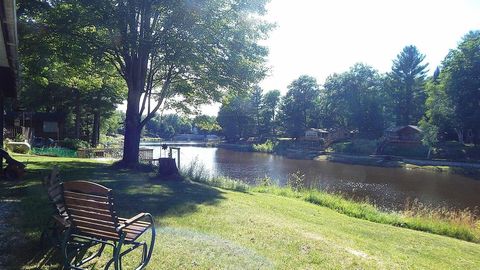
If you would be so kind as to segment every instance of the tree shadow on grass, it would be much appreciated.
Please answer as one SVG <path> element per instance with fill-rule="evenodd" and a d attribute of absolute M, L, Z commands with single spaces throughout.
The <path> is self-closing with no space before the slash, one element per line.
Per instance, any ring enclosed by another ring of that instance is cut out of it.
<path fill-rule="evenodd" d="M 58 165 L 62 181 L 81 180 L 85 180 L 95 182 L 103 185 L 113 190 L 114 198 L 117 206 L 116 210 L 122 214 L 135 214 L 139 212 L 150 212 L 153 216 L 174 215 L 181 215 L 194 212 L 199 204 L 214 204 L 224 198 L 220 190 L 207 186 L 187 181 L 163 181 L 153 177 L 155 173 L 149 172 L 141 172 L 124 169 L 116 169 L 109 164 L 88 162 L 31 162 L 32 168 L 29 172 L 28 181 L 35 181 L 38 183 L 45 177 L 53 166 Z"/>
<path fill-rule="evenodd" d="M 19 260 L 22 264 L 35 265 L 45 262 L 47 253 L 38 249 L 41 231 L 45 229 L 52 211 L 47 198 L 46 193 L 41 184 L 41 180 L 47 175 L 54 166 L 59 166 L 61 181 L 85 180 L 99 183 L 113 190 L 116 210 L 121 217 L 129 218 L 141 212 L 149 212 L 155 217 L 157 226 L 161 224 L 161 218 L 167 216 L 179 216 L 191 214 L 196 211 L 201 204 L 213 205 L 218 203 L 225 198 L 220 190 L 203 185 L 186 181 L 163 181 L 153 178 L 154 174 L 150 172 L 141 172 L 114 168 L 110 164 L 87 161 L 28 161 L 27 174 L 24 181 L 12 187 L 15 195 L 21 197 L 19 221 L 19 227 L 29 242 L 29 247 L 25 248 L 23 256 Z M 52 256 L 54 264 L 58 256 Z"/>

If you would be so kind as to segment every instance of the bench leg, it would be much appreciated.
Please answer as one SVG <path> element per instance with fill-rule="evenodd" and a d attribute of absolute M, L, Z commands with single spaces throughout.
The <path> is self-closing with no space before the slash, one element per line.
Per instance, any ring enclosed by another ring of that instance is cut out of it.
<path fill-rule="evenodd" d="M 114 269 L 117 270 L 121 270 L 122 268 L 121 262 L 120 259 L 122 254 L 121 253 L 121 249 L 124 241 L 125 235 L 126 234 L 123 234 L 118 242 L 113 244 L 113 258 L 105 265 L 104 270 L 108 270 L 112 264 L 114 265 Z"/>
<path fill-rule="evenodd" d="M 68 257 L 68 241 L 70 237 L 71 233 L 71 228 L 68 228 L 64 233 L 63 239 L 61 245 L 61 251 L 63 256 L 64 262 L 64 266 L 66 269 L 70 269 L 71 266 Z"/>

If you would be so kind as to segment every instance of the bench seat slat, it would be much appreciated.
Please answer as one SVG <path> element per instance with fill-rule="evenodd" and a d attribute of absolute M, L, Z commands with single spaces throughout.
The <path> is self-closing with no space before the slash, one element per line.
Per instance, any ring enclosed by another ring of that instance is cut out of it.
<path fill-rule="evenodd" d="M 109 224 L 103 224 L 90 222 L 82 219 L 78 219 L 74 218 L 72 221 L 73 225 L 77 227 L 82 227 L 91 229 L 96 230 L 100 232 L 117 234 L 116 229 L 115 231 L 116 227 L 112 224 L 108 225 Z"/>
<path fill-rule="evenodd" d="M 65 203 L 66 203 L 68 208 L 70 208 L 70 206 L 80 206 L 89 207 L 93 209 L 104 210 L 110 210 L 111 206 L 109 203 L 95 201 L 93 200 L 88 200 L 73 198 L 69 196 L 65 195 L 64 197 Z"/>
<path fill-rule="evenodd" d="M 106 219 L 101 219 L 88 217 L 84 215 L 77 215 L 72 213 L 70 216 L 75 220 L 80 220 L 97 224 L 101 224 L 115 227 L 115 224 L 112 218 Z"/>
<path fill-rule="evenodd" d="M 120 239 L 119 235 L 117 234 L 101 231 L 86 227 L 81 226 L 77 226 L 77 227 L 80 231 L 82 233 L 101 239 L 117 241 L 121 240 Z M 141 234 L 142 233 L 134 233 L 128 232 L 126 235 L 125 240 L 128 241 L 133 241 L 138 238 Z"/>
<path fill-rule="evenodd" d="M 89 212 L 102 214 L 105 215 L 110 215 L 111 217 L 111 213 L 109 210 L 105 209 L 100 209 L 86 206 L 80 205 L 68 205 L 68 210 L 72 209 L 76 209 L 85 211 Z"/>
<path fill-rule="evenodd" d="M 73 208 L 69 208 L 70 214 L 73 216 L 80 217 L 84 217 L 92 219 L 100 220 L 104 221 L 108 221 L 113 222 L 114 220 L 111 215 L 108 215 L 108 213 L 102 212 L 97 212 L 87 211 L 83 209 Z"/>

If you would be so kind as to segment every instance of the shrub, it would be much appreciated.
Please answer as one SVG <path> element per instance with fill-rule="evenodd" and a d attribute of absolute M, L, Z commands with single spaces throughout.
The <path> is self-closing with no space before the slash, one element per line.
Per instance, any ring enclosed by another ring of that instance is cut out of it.
<path fill-rule="evenodd" d="M 303 174 L 299 171 L 297 171 L 297 172 L 289 174 L 288 177 L 287 182 L 287 186 L 291 188 L 292 190 L 297 191 L 303 190 L 305 187 L 305 175 Z"/>
<path fill-rule="evenodd" d="M 331 147 L 334 152 L 341 153 L 349 154 L 366 155 L 370 155 L 374 153 L 375 153 L 377 146 L 377 141 L 375 140 L 360 139 L 356 139 L 349 142 L 342 142 L 333 144 Z"/>
<path fill-rule="evenodd" d="M 79 139 L 75 139 L 65 138 L 61 143 L 61 144 L 63 147 L 75 150 L 77 150 L 81 148 L 89 148 L 90 146 L 91 145 L 87 142 Z"/>
<path fill-rule="evenodd" d="M 428 154 L 429 149 L 427 146 L 421 145 L 405 145 L 397 144 L 399 145 L 390 144 L 385 147 L 383 153 L 387 155 L 399 156 L 417 158 L 426 158 Z"/>
<path fill-rule="evenodd" d="M 71 149 L 58 147 L 47 147 L 43 148 L 32 148 L 32 154 L 44 156 L 64 157 L 77 157 L 77 155 L 76 151 Z"/>
<path fill-rule="evenodd" d="M 255 184 L 258 186 L 266 187 L 273 186 L 275 184 L 273 180 L 273 179 L 269 178 L 271 177 L 266 176 L 262 178 L 259 178 L 255 179 Z"/>
<path fill-rule="evenodd" d="M 274 152 L 275 149 L 278 143 L 274 142 L 270 140 L 266 140 L 266 142 L 262 144 L 253 144 L 253 150 L 257 152 L 261 152 L 270 153 Z"/>

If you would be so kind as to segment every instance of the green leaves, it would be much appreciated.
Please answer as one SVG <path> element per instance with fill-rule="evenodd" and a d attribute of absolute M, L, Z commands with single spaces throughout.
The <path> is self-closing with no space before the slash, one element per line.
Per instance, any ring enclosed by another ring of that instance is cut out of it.
<path fill-rule="evenodd" d="M 286 131 L 290 135 L 294 137 L 298 137 L 302 136 L 307 128 L 316 126 L 318 120 L 316 112 L 320 94 L 320 90 L 315 78 L 309 76 L 303 75 L 289 85 L 287 94 L 282 100 L 280 117 Z"/>
<path fill-rule="evenodd" d="M 330 127 L 337 127 L 346 128 L 349 130 L 358 130 L 361 136 L 377 138 L 383 133 L 385 120 L 384 109 L 386 103 L 383 85 L 383 78 L 377 71 L 368 65 L 357 63 L 346 72 L 329 76 L 324 85 L 324 89 L 322 97 L 323 124 Z"/>

